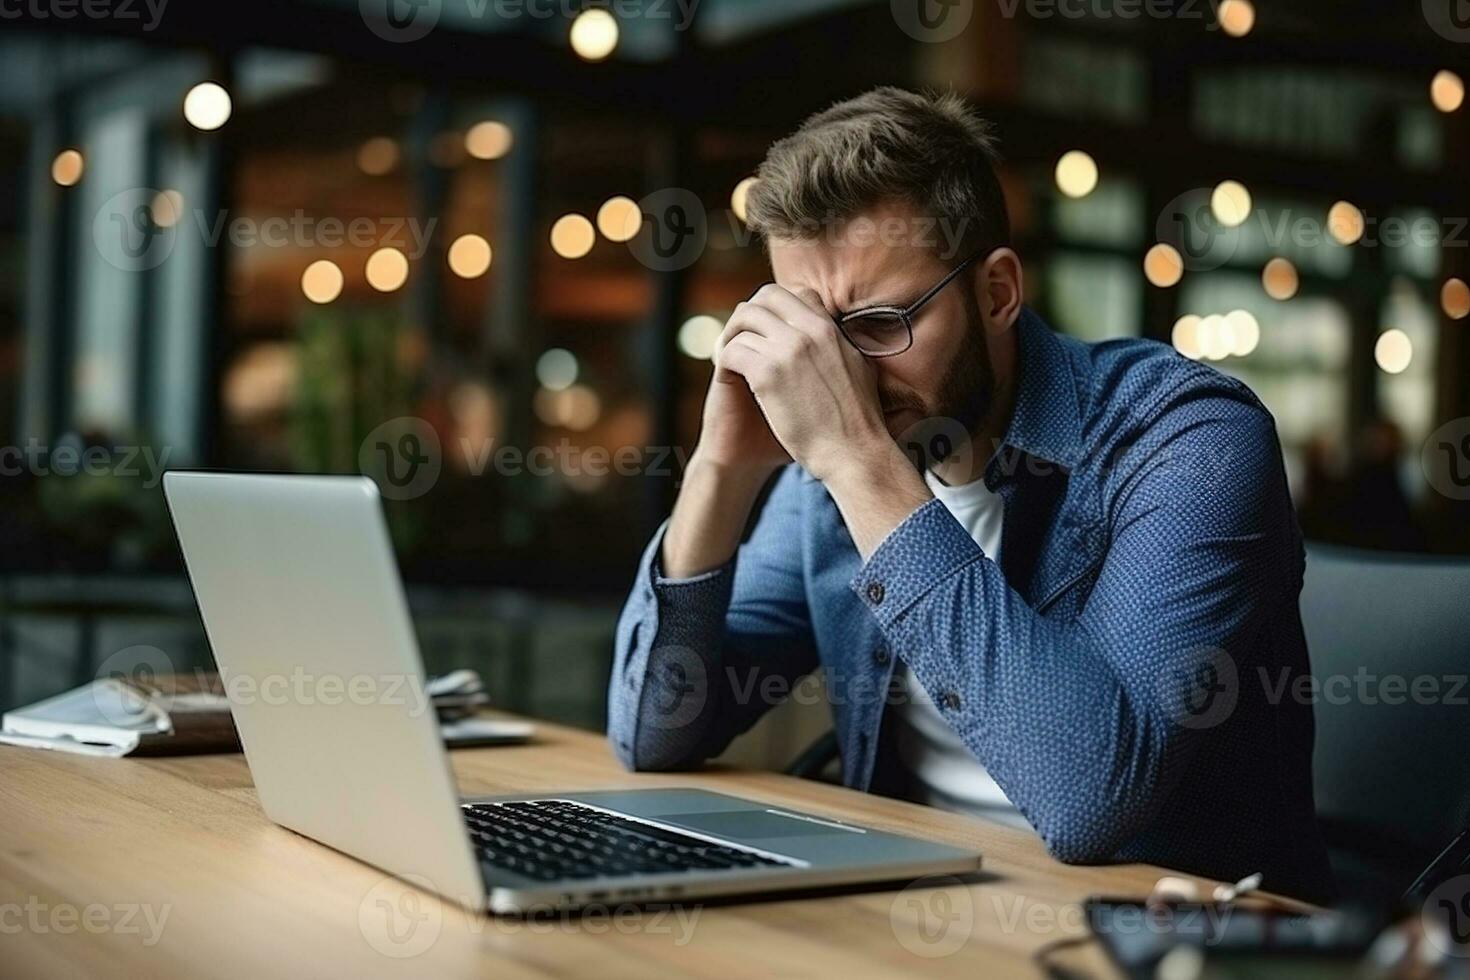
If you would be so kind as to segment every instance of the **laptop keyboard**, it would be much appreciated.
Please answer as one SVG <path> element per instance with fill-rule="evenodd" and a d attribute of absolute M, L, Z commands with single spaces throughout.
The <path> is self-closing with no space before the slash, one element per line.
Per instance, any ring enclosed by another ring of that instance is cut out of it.
<path fill-rule="evenodd" d="M 541 881 L 766 867 L 790 867 L 794 863 L 658 827 L 568 801 L 540 800 L 462 806 L 473 846 L 482 861 L 524 877 Z"/>

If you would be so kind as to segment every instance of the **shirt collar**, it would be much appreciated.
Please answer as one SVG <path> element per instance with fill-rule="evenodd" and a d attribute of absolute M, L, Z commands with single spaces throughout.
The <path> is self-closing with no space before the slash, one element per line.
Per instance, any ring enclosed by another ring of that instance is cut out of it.
<path fill-rule="evenodd" d="M 1050 327 L 1028 308 L 1023 308 L 1016 325 L 1018 345 L 1017 358 L 1019 367 L 1012 415 L 1004 439 L 987 465 L 986 483 L 993 486 L 1003 482 L 1018 470 L 1014 456 L 1017 451 L 1059 466 L 1069 471 L 1077 467 L 1081 451 L 1081 416 L 1073 359 L 1065 341 L 1054 334 Z"/>

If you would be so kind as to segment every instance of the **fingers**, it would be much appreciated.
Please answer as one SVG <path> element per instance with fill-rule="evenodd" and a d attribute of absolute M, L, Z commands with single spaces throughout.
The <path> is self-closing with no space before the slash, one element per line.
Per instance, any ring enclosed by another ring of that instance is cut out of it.
<path fill-rule="evenodd" d="M 783 320 L 769 309 L 747 301 L 737 306 L 716 341 L 715 349 L 717 357 L 731 338 L 743 332 L 765 337 L 778 336 L 791 328 Z"/>
<path fill-rule="evenodd" d="M 790 293 L 815 313 L 819 314 L 825 321 L 830 321 L 831 317 L 826 308 L 820 296 L 815 290 L 808 287 L 797 287 Z"/>
<path fill-rule="evenodd" d="M 739 333 L 730 339 L 716 355 L 717 373 L 729 372 L 740 376 L 753 391 L 765 385 L 770 378 L 773 367 L 763 339 L 749 333 Z"/>
<path fill-rule="evenodd" d="M 826 314 L 815 291 L 802 288 L 800 296 L 771 282 L 760 289 L 748 300 L 738 305 L 716 340 L 716 379 L 731 383 L 731 373 L 740 375 L 754 393 L 790 374 L 795 365 L 804 364 L 823 378 L 851 374 L 855 367 L 859 374 L 867 375 L 871 387 L 871 365 L 864 364 L 865 359 L 842 340 L 834 321 Z"/>
<path fill-rule="evenodd" d="M 744 376 L 767 355 L 762 341 L 752 334 L 741 333 L 732 337 L 715 355 L 715 361 L 718 368 L 733 371 Z"/>
<path fill-rule="evenodd" d="M 816 293 L 808 289 L 803 289 L 803 299 L 773 282 L 762 287 L 748 300 L 738 305 L 716 342 L 717 354 L 734 337 L 742 333 L 751 333 L 769 340 L 772 353 L 788 357 L 812 356 L 833 351 L 842 346 L 834 323 L 821 306 Z"/>
<path fill-rule="evenodd" d="M 756 292 L 749 302 L 770 310 L 791 326 L 808 333 L 829 334 L 835 326 L 816 292 L 808 288 L 798 287 L 800 295 L 784 288 L 775 283 L 768 283 Z"/>

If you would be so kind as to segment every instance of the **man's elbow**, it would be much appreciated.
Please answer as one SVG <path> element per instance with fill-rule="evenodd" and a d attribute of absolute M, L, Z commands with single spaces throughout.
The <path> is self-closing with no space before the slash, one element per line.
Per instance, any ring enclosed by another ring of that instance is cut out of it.
<path fill-rule="evenodd" d="M 1049 854 L 1063 863 L 1082 865 L 1106 863 L 1113 860 L 1126 843 L 1141 829 L 1146 821 L 1139 806 L 1093 800 L 1057 808 L 1038 823 L 1037 829 Z"/>
<path fill-rule="evenodd" d="M 1041 835 L 1048 853 L 1057 860 L 1066 864 L 1083 865 L 1105 863 L 1116 853 L 1116 849 L 1105 836 L 1095 833 L 1091 827 L 1067 824 L 1050 829 Z"/>
<path fill-rule="evenodd" d="M 703 758 L 690 751 L 688 747 L 673 740 L 647 738 L 635 740 L 626 739 L 610 733 L 609 739 L 614 756 L 630 772 L 664 772 L 685 771 L 693 769 L 702 764 Z"/>

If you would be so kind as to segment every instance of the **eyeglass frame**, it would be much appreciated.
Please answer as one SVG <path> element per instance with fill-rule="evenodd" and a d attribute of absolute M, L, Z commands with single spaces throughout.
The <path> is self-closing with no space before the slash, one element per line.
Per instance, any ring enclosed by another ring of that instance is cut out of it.
<path fill-rule="evenodd" d="M 914 342 L 914 319 L 920 310 L 961 274 L 977 261 L 993 252 L 995 248 L 984 248 L 975 252 L 951 270 L 938 282 L 907 307 L 884 305 L 865 307 L 852 311 L 835 314 L 832 318 L 845 340 L 865 357 L 875 359 L 896 356 L 911 349 Z M 864 350 L 848 333 L 844 324 L 855 319 L 885 314 L 895 317 L 903 323 L 907 334 L 906 343 L 897 350 L 875 353 Z"/>

